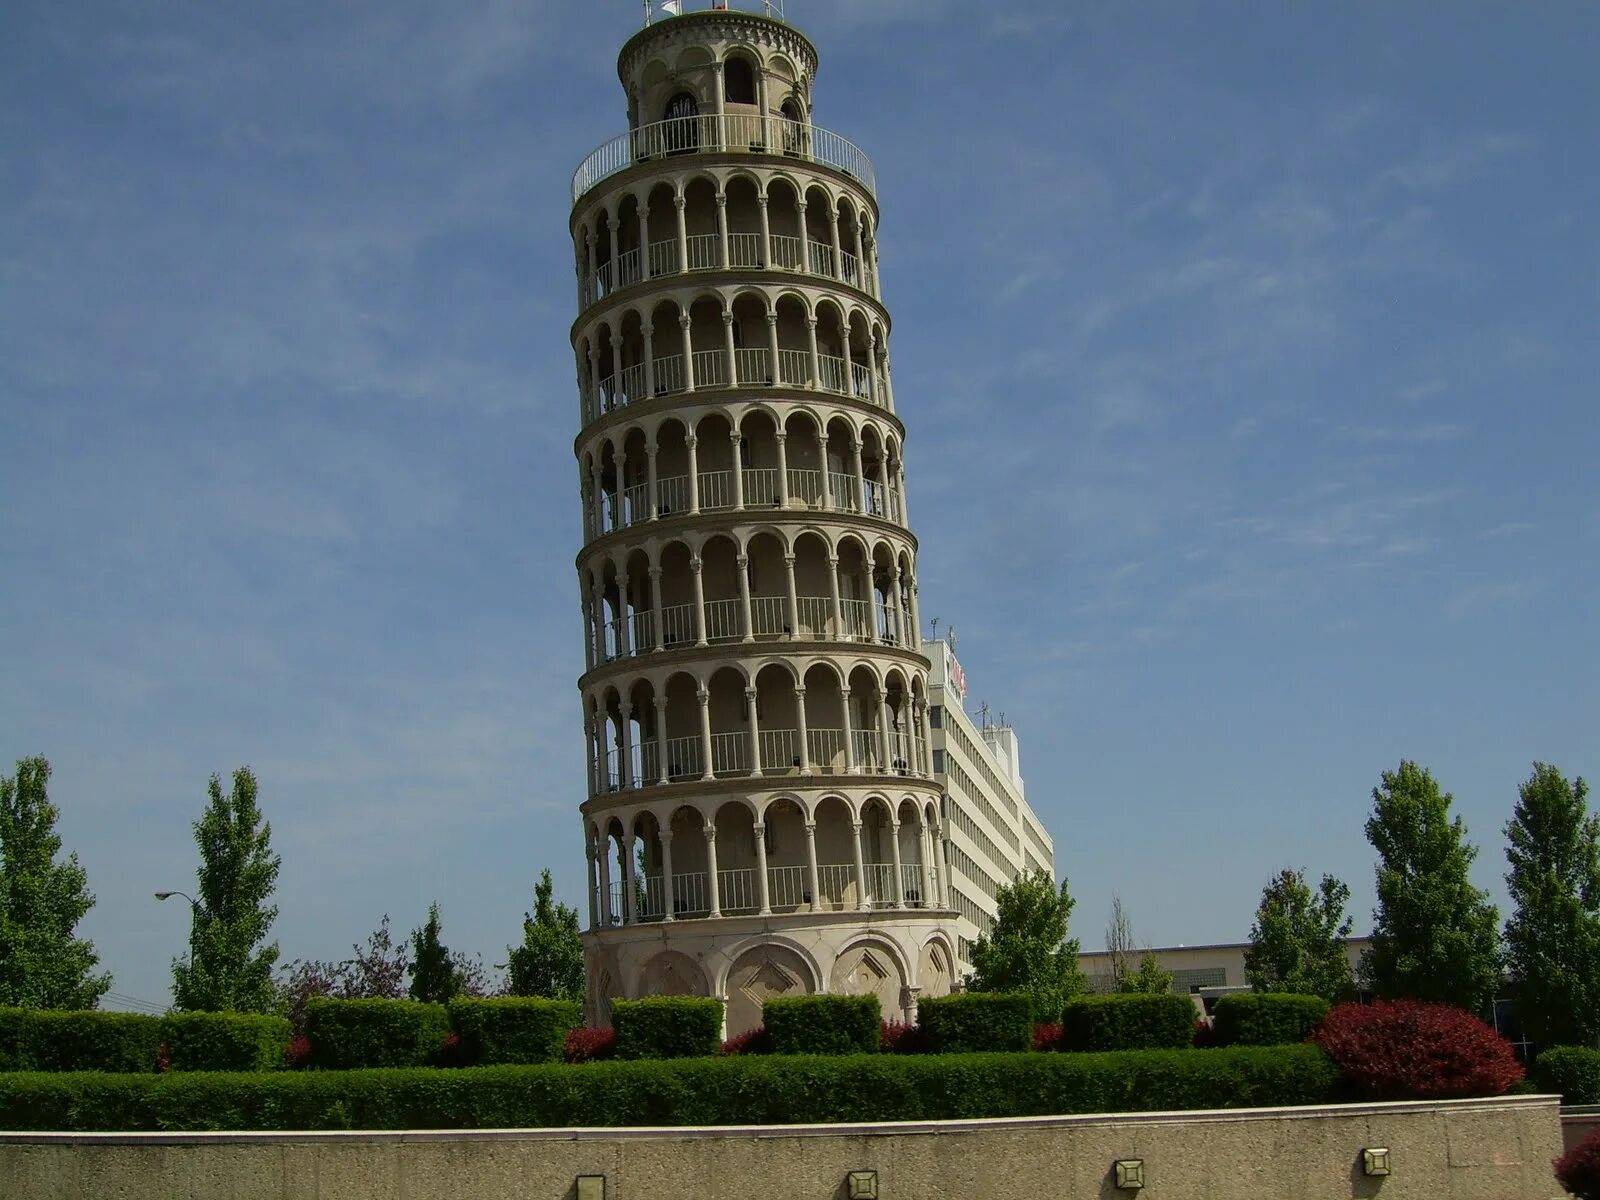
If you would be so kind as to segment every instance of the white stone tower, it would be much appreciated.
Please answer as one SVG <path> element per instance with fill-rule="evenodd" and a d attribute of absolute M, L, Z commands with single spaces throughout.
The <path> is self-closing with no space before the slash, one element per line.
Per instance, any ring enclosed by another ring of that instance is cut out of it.
<path fill-rule="evenodd" d="M 907 521 L 902 422 L 895 409 L 877 258 L 878 211 L 870 162 L 852 143 L 811 123 L 816 48 L 781 19 L 718 7 L 657 18 L 627 42 L 618 57 L 630 128 L 592 153 L 573 177 L 572 226 L 580 306 L 572 331 L 581 400 L 578 457 L 585 543 L 577 560 L 588 668 L 579 681 L 590 768 L 584 815 L 591 916 L 585 942 L 590 1020 L 606 1022 L 611 998 L 674 993 L 725 997 L 730 1033 L 757 1025 L 764 998 L 821 991 L 878 994 L 886 1017 L 910 1018 L 918 996 L 948 993 L 955 957 L 927 727 L 928 664 L 917 635 L 916 543 Z"/>

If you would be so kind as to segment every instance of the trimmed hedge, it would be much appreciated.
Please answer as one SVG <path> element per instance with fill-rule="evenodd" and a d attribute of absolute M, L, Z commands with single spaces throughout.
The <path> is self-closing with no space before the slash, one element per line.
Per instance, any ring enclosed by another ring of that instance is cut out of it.
<path fill-rule="evenodd" d="M 0 1071 L 5 1071 L 154 1073 L 161 1040 L 161 1019 L 153 1016 L 118 1012 L 34 1010 L 0 1007 Z"/>
<path fill-rule="evenodd" d="M 1539 1053 L 1532 1067 L 1532 1076 L 1540 1091 L 1560 1094 L 1565 1105 L 1600 1105 L 1600 1050 L 1579 1046 L 1556 1046 Z"/>
<path fill-rule="evenodd" d="M 1031 1047 L 1034 1027 L 1030 997 L 1024 994 L 986 993 L 962 993 L 921 1000 L 917 1008 L 924 1050 L 932 1054 L 951 1053 L 1028 1051 Z"/>
<path fill-rule="evenodd" d="M 880 1004 L 876 996 L 810 995 L 798 997 L 769 999 L 763 1005 L 763 1020 L 769 1043 L 769 1052 L 776 1054 L 819 1054 L 838 1055 L 876 1052 L 879 1048 L 881 1020 Z"/>
<path fill-rule="evenodd" d="M 864 1122 L 1320 1104 L 1335 1098 L 1338 1076 L 1320 1049 L 1306 1046 L 1228 1048 L 1204 1053 L 1161 1051 L 1068 1055 L 1023 1053 L 944 1056 L 744 1056 L 682 1060 L 483 1067 L 451 1071 L 417 1069 L 329 1072 L 0 1075 L 0 1128 L 11 1130 L 100 1131 L 543 1128 Z"/>
<path fill-rule="evenodd" d="M 679 996 L 654 996 L 631 1001 L 615 1000 L 612 1007 L 612 1023 L 616 1033 L 616 1056 L 621 1059 L 670 1059 L 719 1055 L 721 1049 L 722 1003 L 717 999 Z"/>
<path fill-rule="evenodd" d="M 1331 1009 L 1329 1002 L 1318 996 L 1278 993 L 1239 993 L 1218 997 L 1213 1015 L 1216 1045 L 1275 1045 L 1300 1043 L 1312 1035 Z"/>
<path fill-rule="evenodd" d="M 184 1071 L 265 1071 L 285 1067 L 287 1050 L 292 1034 L 291 1023 L 285 1018 L 258 1014 L 190 1012 L 170 1014 L 161 1021 L 160 1030 L 169 1070 Z"/>
<path fill-rule="evenodd" d="M 366 999 L 334 999 L 318 997 L 308 1002 L 306 1032 L 310 1045 L 310 1066 L 327 1070 L 429 1066 L 437 1061 L 450 1027 L 444 1005 L 404 1000 Z"/>
<path fill-rule="evenodd" d="M 1196 1017 L 1195 1004 L 1186 996 L 1171 994 L 1113 994 L 1077 997 L 1066 1004 L 1063 1014 L 1062 1050 L 1096 1052 L 1144 1049 L 1183 1049 L 1192 1047 Z"/>
<path fill-rule="evenodd" d="M 578 1002 L 526 997 L 503 997 L 490 999 L 462 998 L 449 1002 L 448 1015 L 451 1028 L 461 1037 L 464 1061 L 473 1065 L 526 1064 L 562 1061 L 568 1033 L 581 1026 L 581 1006 Z"/>

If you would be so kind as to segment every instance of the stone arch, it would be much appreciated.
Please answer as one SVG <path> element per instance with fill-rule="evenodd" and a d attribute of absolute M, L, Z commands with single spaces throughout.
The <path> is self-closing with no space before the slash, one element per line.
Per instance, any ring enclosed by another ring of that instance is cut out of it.
<path fill-rule="evenodd" d="M 924 944 L 919 954 L 918 971 L 919 998 L 943 997 L 951 992 L 954 982 L 954 957 L 943 937 L 935 936 Z"/>
<path fill-rule="evenodd" d="M 705 970 L 687 955 L 677 951 L 666 950 L 654 955 L 641 970 L 636 994 L 640 996 L 708 996 L 709 990 Z"/>
<path fill-rule="evenodd" d="M 730 1038 L 762 1024 L 762 1006 L 767 999 L 815 994 L 819 972 L 797 947 L 769 941 L 746 949 L 736 956 L 727 973 L 723 994 L 727 996 L 727 1030 Z"/>
<path fill-rule="evenodd" d="M 889 940 L 869 935 L 853 940 L 836 958 L 830 974 L 830 992 L 843 995 L 872 995 L 878 998 L 883 1018 L 904 1020 L 907 979 L 906 965 L 898 948 Z"/>

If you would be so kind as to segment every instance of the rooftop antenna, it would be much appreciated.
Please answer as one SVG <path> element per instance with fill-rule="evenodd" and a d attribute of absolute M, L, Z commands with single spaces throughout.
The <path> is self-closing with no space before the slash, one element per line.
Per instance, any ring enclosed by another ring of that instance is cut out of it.
<path fill-rule="evenodd" d="M 980 721 L 980 728 L 985 729 L 989 728 L 990 707 L 985 700 L 979 705 Z"/>
<path fill-rule="evenodd" d="M 937 630 L 940 623 L 940 619 L 936 617 L 932 621 L 932 640 L 937 641 L 938 637 Z"/>

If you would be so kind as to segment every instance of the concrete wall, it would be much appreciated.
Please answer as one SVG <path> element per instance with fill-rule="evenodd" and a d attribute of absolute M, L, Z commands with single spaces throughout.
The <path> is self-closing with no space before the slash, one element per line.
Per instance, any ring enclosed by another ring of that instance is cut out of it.
<path fill-rule="evenodd" d="M 1386 1200 L 1551 1200 L 1562 1195 L 1549 1166 L 1562 1147 L 1557 1097 L 1518 1097 L 1499 1100 L 905 1124 L 702 1129 L 435 1132 L 376 1134 L 138 1135 L 0 1134 L 0 1199 L 14 1200 L 578 1200 L 577 1175 L 605 1175 L 604 1200 L 744 1200 L 841 1200 L 849 1171 L 876 1170 L 880 1200 L 1144 1197 L 1153 1200 L 1322 1200 L 1334 1197 L 1377 1197 Z M 1148 1182 L 1142 1192 L 1117 1191 L 1109 1177 L 1114 1158 L 1142 1157 Z M 1366 1178 L 1358 1165 L 1363 1147 L 1389 1147 L 1394 1171 L 1387 1179 Z"/>

